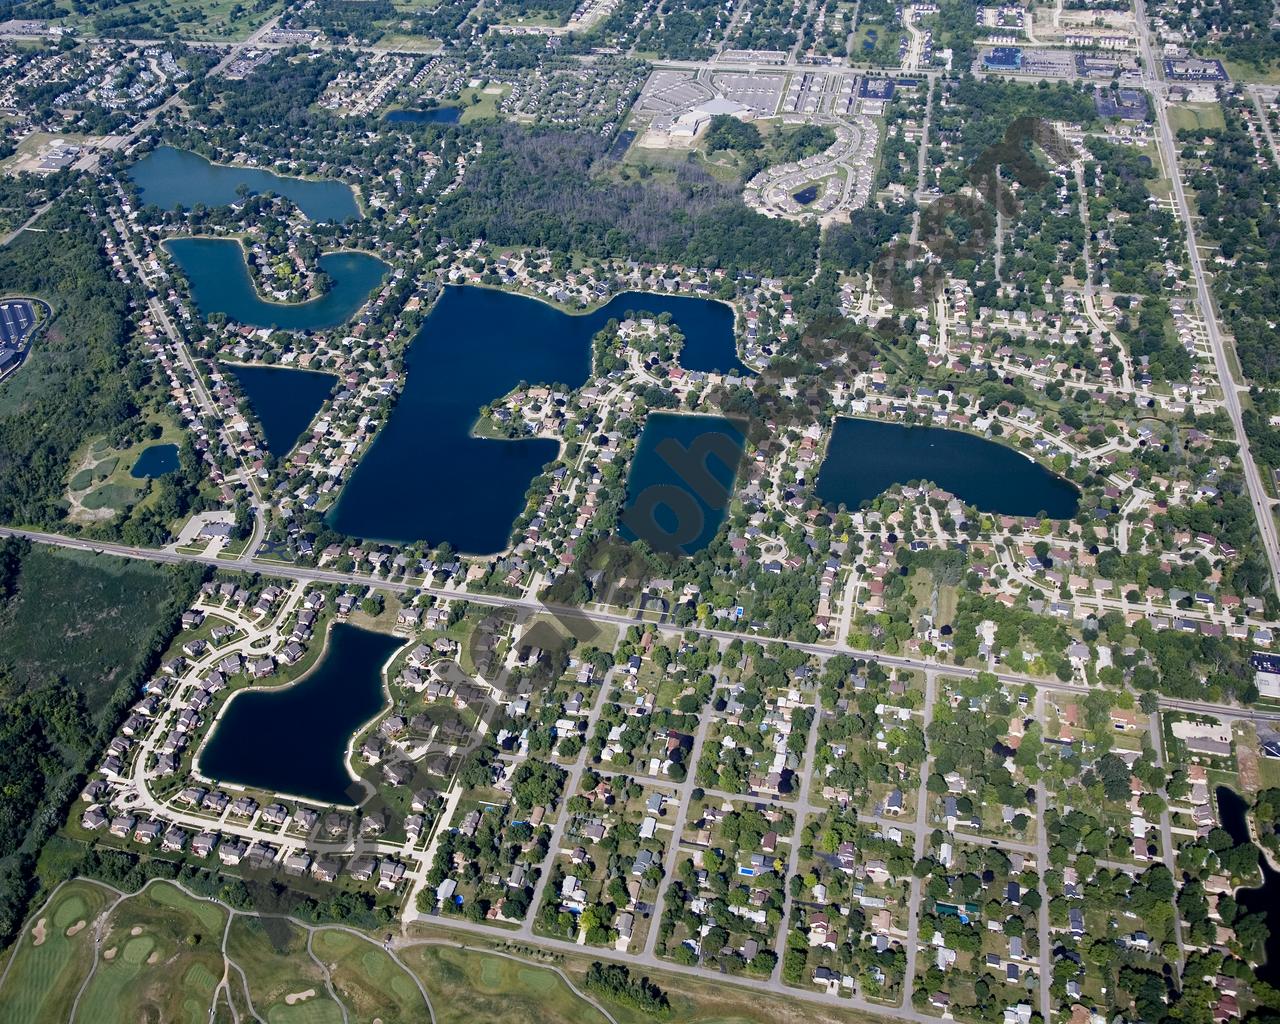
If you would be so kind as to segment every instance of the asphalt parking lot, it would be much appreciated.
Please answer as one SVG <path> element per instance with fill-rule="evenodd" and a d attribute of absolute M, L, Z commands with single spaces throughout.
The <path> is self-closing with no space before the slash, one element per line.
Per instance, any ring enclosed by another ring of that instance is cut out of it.
<path fill-rule="evenodd" d="M 29 334 L 35 323 L 35 313 L 31 303 L 25 300 L 7 300 L 0 303 L 0 347 L 19 349 L 23 347 Z"/>

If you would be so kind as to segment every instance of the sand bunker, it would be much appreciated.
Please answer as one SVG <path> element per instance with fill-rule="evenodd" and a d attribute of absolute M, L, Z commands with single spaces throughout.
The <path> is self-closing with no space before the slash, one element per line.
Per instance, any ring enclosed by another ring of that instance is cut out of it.
<path fill-rule="evenodd" d="M 67 937 L 73 937 L 86 927 L 87 923 L 84 919 L 78 921 L 67 929 L 65 933 Z"/>
<path fill-rule="evenodd" d="M 34 946 L 41 946 L 45 941 L 47 936 L 46 927 L 46 919 L 42 917 L 35 924 L 32 931 Z"/>
<path fill-rule="evenodd" d="M 103 952 L 103 960 L 110 961 L 115 958 L 117 951 L 116 947 L 112 947 Z"/>
<path fill-rule="evenodd" d="M 287 994 L 284 998 L 286 1005 L 292 1006 L 314 997 L 316 993 L 313 987 L 303 991 Z"/>
<path fill-rule="evenodd" d="M 139 925 L 135 925 L 130 931 L 130 935 L 134 937 L 141 935 L 144 929 Z"/>
<path fill-rule="evenodd" d="M 146 962 L 149 966 L 159 962 L 159 951 L 153 951 L 148 957 Z"/>

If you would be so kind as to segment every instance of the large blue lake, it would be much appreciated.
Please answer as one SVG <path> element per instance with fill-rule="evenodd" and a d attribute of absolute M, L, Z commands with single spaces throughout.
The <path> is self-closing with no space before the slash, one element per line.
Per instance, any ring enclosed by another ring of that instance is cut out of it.
<path fill-rule="evenodd" d="M 708 546 L 725 518 L 746 439 L 737 424 L 721 416 L 650 412 L 635 452 L 626 487 L 626 499 L 622 516 L 621 534 L 627 541 L 643 540 L 656 551 L 674 554 L 692 554 Z"/>
<path fill-rule="evenodd" d="M 175 238 L 162 243 L 186 275 L 197 310 L 206 319 L 213 314 L 222 313 L 235 322 L 251 326 L 296 330 L 324 330 L 339 326 L 351 320 L 386 274 L 389 267 L 378 258 L 363 252 L 339 252 L 323 254 L 319 259 L 319 266 L 331 280 L 323 295 L 302 303 L 280 303 L 264 299 L 252 280 L 241 243 L 234 239 L 210 238 Z"/>
<path fill-rule="evenodd" d="M 337 379 L 333 374 L 289 368 L 228 363 L 223 365 L 235 378 L 257 417 L 262 429 L 267 450 L 278 458 L 284 458 L 292 450 L 332 391 Z"/>
<path fill-rule="evenodd" d="M 401 542 L 424 540 L 437 544 L 447 541 L 461 552 L 483 554 L 504 550 L 532 479 L 558 455 L 558 443 L 544 439 L 511 441 L 471 438 L 480 408 L 504 395 L 521 382 L 580 387 L 589 377 L 591 337 L 611 318 L 622 319 L 627 311 L 669 312 L 686 338 L 681 364 L 691 370 L 738 369 L 731 308 L 703 299 L 626 292 L 591 314 L 570 317 L 545 303 L 507 292 L 468 286 L 447 287 L 408 350 L 406 386 L 388 422 L 361 461 L 328 518 L 333 528 L 354 537 Z"/>
<path fill-rule="evenodd" d="M 199 755 L 200 772 L 217 780 L 339 804 L 357 804 L 360 791 L 346 768 L 345 753 L 352 736 L 385 706 L 380 670 L 404 641 L 384 634 L 371 632 L 346 624 L 333 625 L 326 650 L 318 664 L 298 682 L 281 688 L 256 687 L 233 697 Z"/>
<path fill-rule="evenodd" d="M 837 419 L 827 455 L 818 472 L 816 495 L 828 505 L 855 509 L 897 484 L 928 480 L 982 511 L 1009 515 L 1034 516 L 1043 512 L 1058 520 L 1075 516 L 1080 496 L 1076 486 L 1010 447 L 957 430 L 929 427 L 909 427 L 901 424 L 841 417 Z"/>
<path fill-rule="evenodd" d="M 275 193 L 293 201 L 307 218 L 314 221 L 344 221 L 360 217 L 360 211 L 352 188 L 341 181 L 288 177 L 258 168 L 213 163 L 198 154 L 161 145 L 129 168 L 129 175 L 139 189 L 141 201 L 168 209 L 226 206 L 240 200 L 239 190 L 242 186 L 251 194 Z"/>

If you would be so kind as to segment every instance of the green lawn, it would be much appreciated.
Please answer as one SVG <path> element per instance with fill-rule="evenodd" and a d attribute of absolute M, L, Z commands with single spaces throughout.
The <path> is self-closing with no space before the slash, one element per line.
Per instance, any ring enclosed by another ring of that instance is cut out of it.
<path fill-rule="evenodd" d="M 1274 84 L 1280 83 L 1280 64 L 1271 65 L 1266 71 L 1261 71 L 1249 64 L 1224 59 L 1223 64 L 1229 76 L 1233 83 L 1251 83 Z"/>
<path fill-rule="evenodd" d="M 439 946 L 424 946 L 405 951 L 404 961 L 415 970 L 428 988 L 439 1024 L 471 1024 L 482 1021 L 501 1020 L 508 1024 L 607 1024 L 599 1011 L 579 997 L 552 971 L 480 952 Z"/>
<path fill-rule="evenodd" d="M 466 124 L 475 121 L 498 116 L 498 103 L 511 90 L 509 85 L 488 87 L 496 91 L 477 89 L 467 89 L 462 92 L 460 104 L 464 109 L 459 122 Z"/>
<path fill-rule="evenodd" d="M 79 1004 L 80 1019 L 100 1024 L 123 1024 L 151 1020 L 174 1024 L 206 1024 L 215 988 L 224 966 L 219 946 L 226 913 L 215 905 L 194 900 L 170 886 L 159 884 L 122 902 L 113 913 L 101 943 L 98 964 Z"/>
<path fill-rule="evenodd" d="M 1168 110 L 1170 126 L 1175 135 L 1181 130 L 1204 130 L 1225 127 L 1225 120 L 1220 106 L 1216 102 L 1208 104 L 1191 104 L 1169 105 Z"/>
<path fill-rule="evenodd" d="M 315 933 L 312 950 L 329 971 L 335 991 L 352 1013 L 354 1021 L 369 1022 L 376 1018 L 384 1024 L 416 1023 L 426 1018 L 425 1005 L 417 985 L 375 942 L 359 938 L 349 933 L 328 929 Z"/>
<path fill-rule="evenodd" d="M 245 973 L 256 1012 L 274 1024 L 339 1024 L 342 1019 L 341 1009 L 327 994 L 321 969 L 306 952 L 306 931 L 284 920 L 271 921 L 269 928 L 260 918 L 238 916 L 233 921 L 228 936 L 227 951 L 231 958 Z"/>
<path fill-rule="evenodd" d="M 77 499 L 84 508 L 91 511 L 106 509 L 125 511 L 147 493 L 147 480 L 133 477 L 132 470 L 144 450 L 154 445 L 174 444 L 181 447 L 185 437 L 184 431 L 166 412 L 152 414 L 147 420 L 160 426 L 158 437 L 141 439 L 124 449 L 114 449 L 101 437 L 92 439 L 84 451 L 78 451 L 72 458 L 69 469 L 72 474 L 68 482 L 69 496 Z M 158 495 L 158 489 L 153 487 L 152 493 Z"/>
<path fill-rule="evenodd" d="M 105 889 L 86 881 L 75 881 L 63 887 L 47 907 L 39 912 L 18 941 L 10 968 L 0 992 L 0 1018 L 11 1024 L 34 1024 L 50 1020 L 66 1021 L 75 994 L 90 970 L 93 957 L 93 935 L 88 923 L 108 904 L 110 893 Z"/>

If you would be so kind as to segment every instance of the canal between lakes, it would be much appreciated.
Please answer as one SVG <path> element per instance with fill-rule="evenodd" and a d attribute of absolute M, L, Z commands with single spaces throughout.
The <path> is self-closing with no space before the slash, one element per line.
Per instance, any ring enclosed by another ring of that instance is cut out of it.
<path fill-rule="evenodd" d="M 353 189 L 342 181 L 284 176 L 259 168 L 213 163 L 198 154 L 168 146 L 160 146 L 129 168 L 129 175 L 138 188 L 142 202 L 166 209 L 227 206 L 241 201 L 239 190 L 242 186 L 251 194 L 275 193 L 293 201 L 308 219 L 319 222 L 328 221 L 339 222 L 360 218 L 360 212 Z"/>
<path fill-rule="evenodd" d="M 319 256 L 319 266 L 330 279 L 324 294 L 305 302 L 287 303 L 266 299 L 259 292 L 250 274 L 244 249 L 237 239 L 190 237 L 167 240 L 162 244 L 178 264 L 188 281 L 192 297 L 199 312 L 206 320 L 213 314 L 221 313 L 234 322 L 250 326 L 295 330 L 324 330 L 345 324 L 353 317 L 386 274 L 389 267 L 379 259 L 367 253 L 351 251 L 328 253 Z"/>
<path fill-rule="evenodd" d="M 353 735 L 386 706 L 380 671 L 404 641 L 341 623 L 332 625 L 321 661 L 295 683 L 280 688 L 252 687 L 232 697 L 199 755 L 199 771 L 210 779 L 337 804 L 358 804 L 363 795 L 346 767 L 346 749 Z"/>
<path fill-rule="evenodd" d="M 983 512 L 1032 517 L 1044 512 L 1052 519 L 1069 519 L 1077 513 L 1080 495 L 1076 486 L 1012 448 L 959 430 L 930 427 L 912 427 L 894 423 L 839 417 L 826 456 L 818 472 L 816 494 L 827 506 L 856 509 L 896 484 L 928 480 Z"/>
<path fill-rule="evenodd" d="M 381 541 L 448 543 L 465 554 L 490 554 L 506 548 L 532 479 L 559 454 L 559 444 L 551 439 L 495 440 L 471 437 L 481 407 L 504 396 L 521 382 L 578 388 L 589 379 L 591 340 L 610 318 L 623 319 L 627 312 L 669 313 L 685 338 L 679 362 L 687 371 L 746 370 L 737 358 L 732 308 L 722 303 L 698 298 L 624 292 L 593 313 L 570 316 L 543 302 L 508 292 L 470 286 L 448 286 L 408 350 L 405 388 L 387 423 L 360 462 L 329 516 L 329 525 L 350 536 Z"/>

